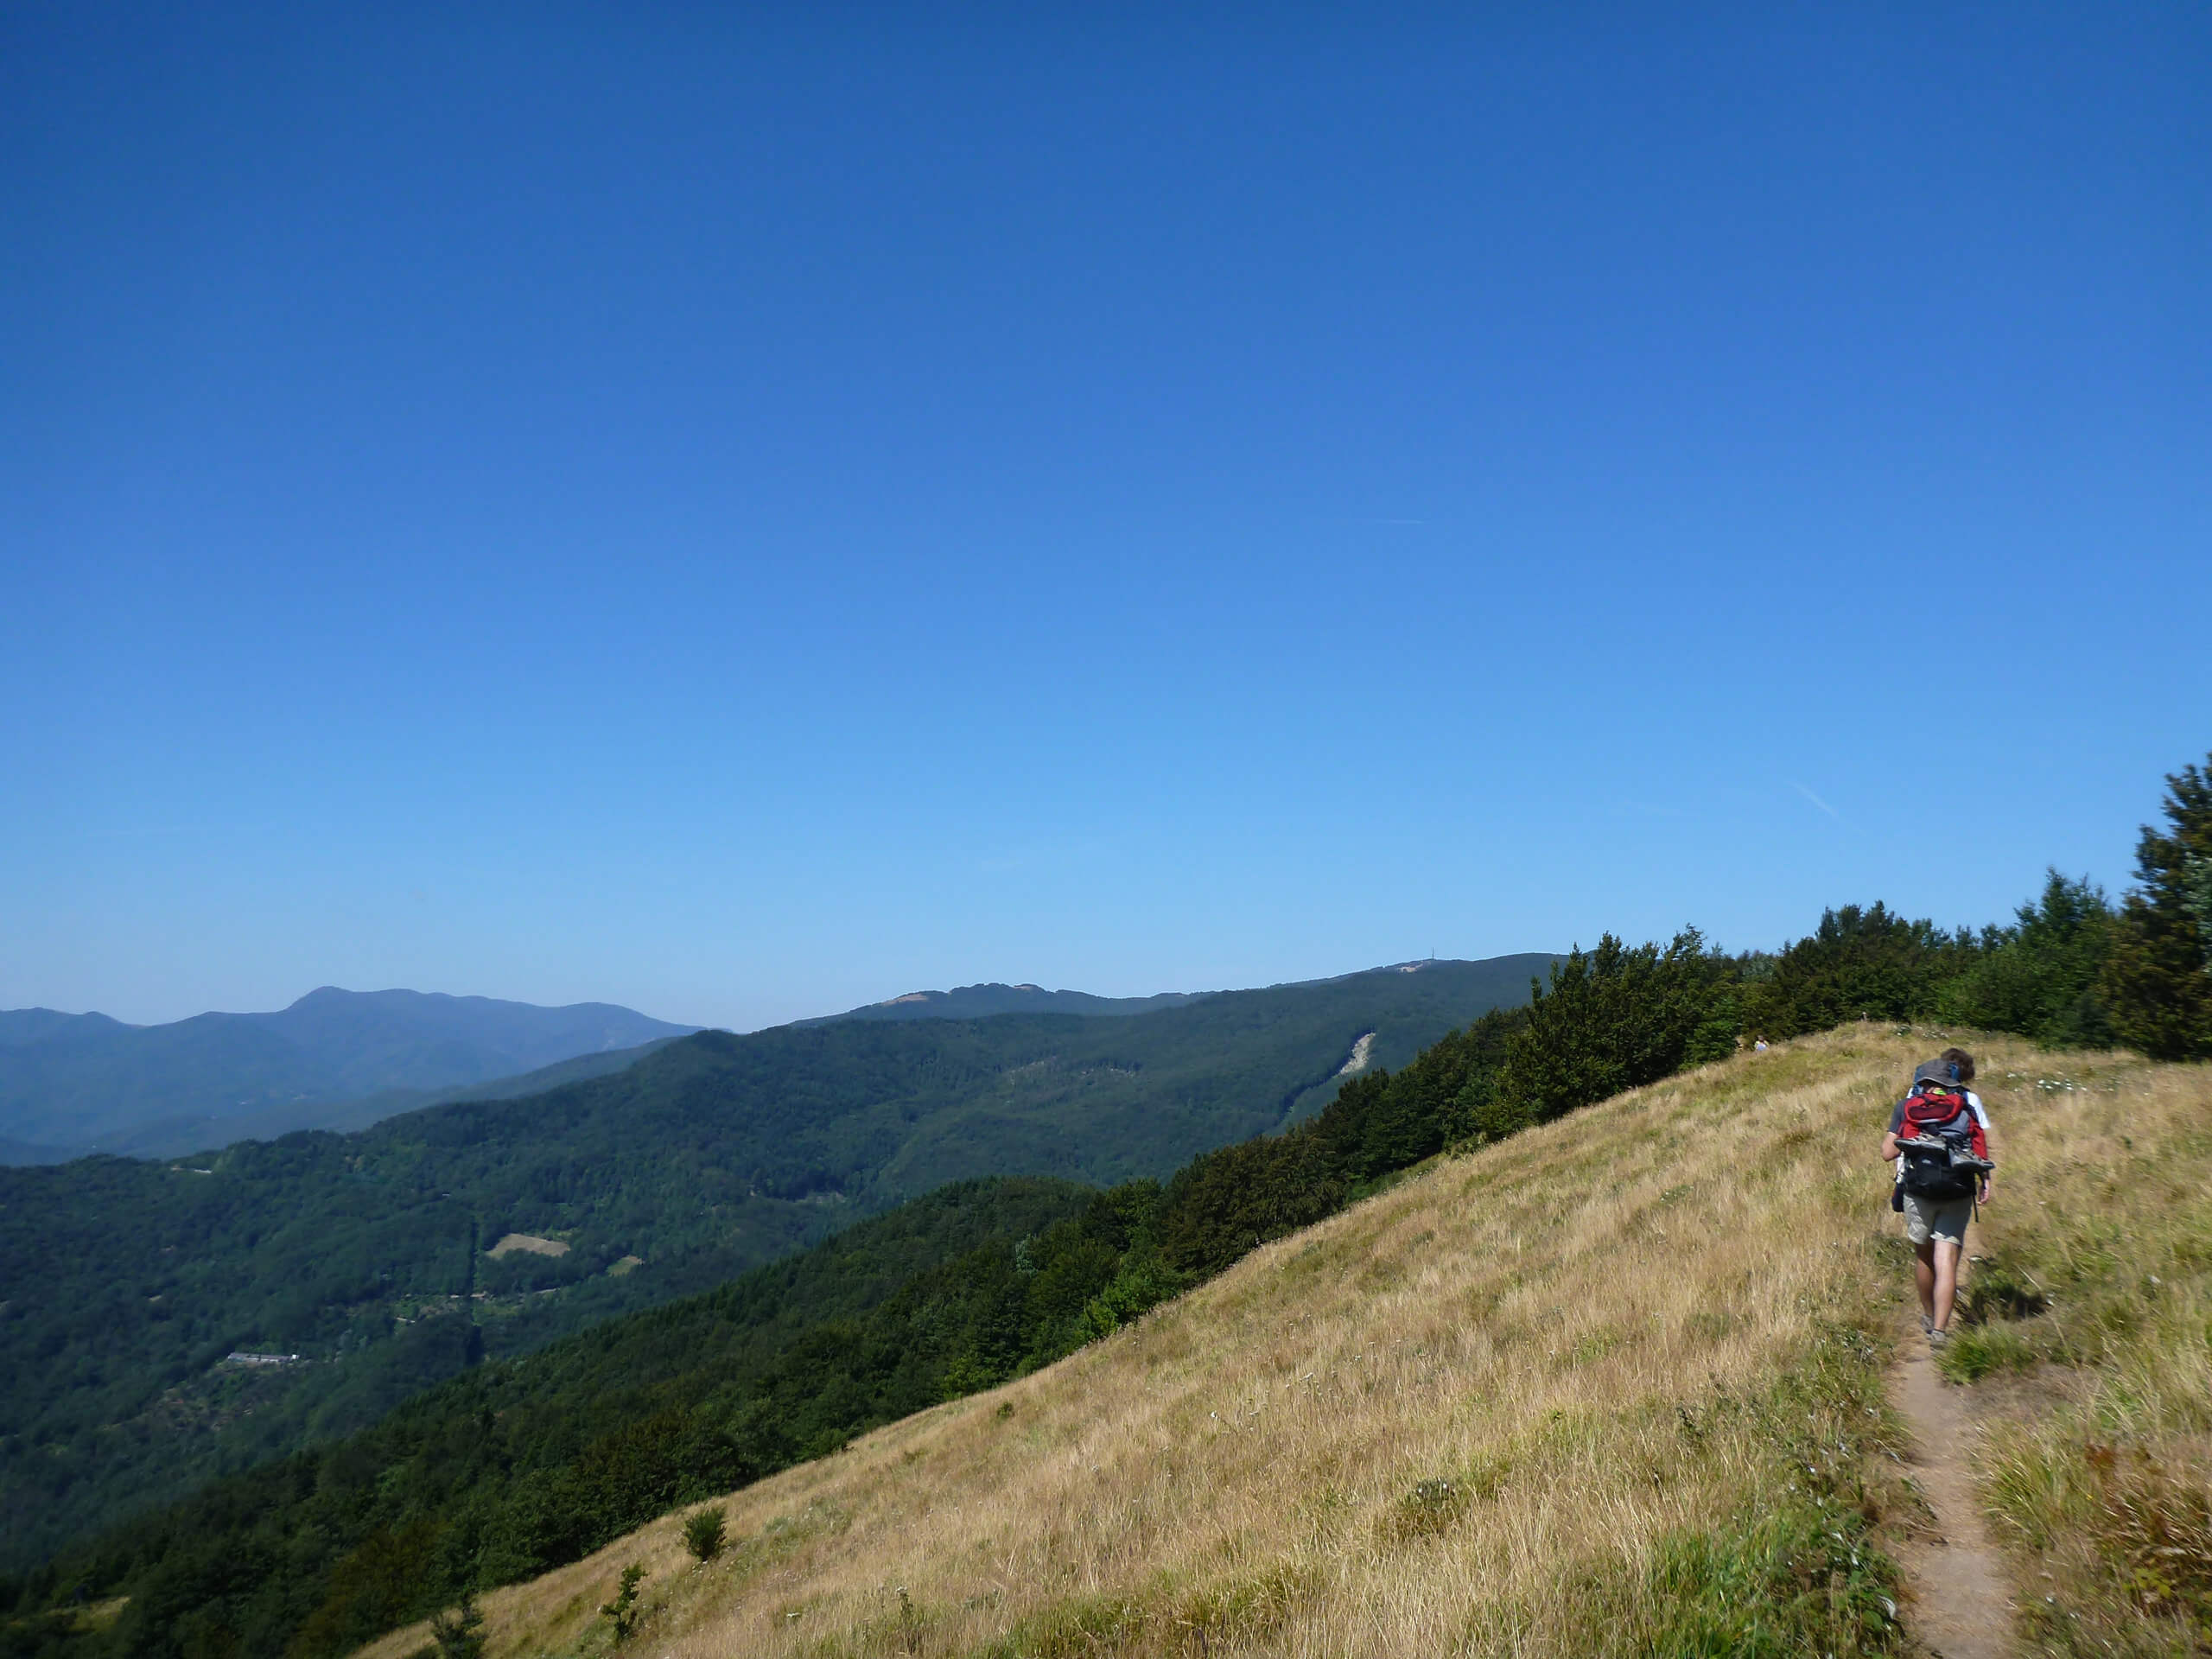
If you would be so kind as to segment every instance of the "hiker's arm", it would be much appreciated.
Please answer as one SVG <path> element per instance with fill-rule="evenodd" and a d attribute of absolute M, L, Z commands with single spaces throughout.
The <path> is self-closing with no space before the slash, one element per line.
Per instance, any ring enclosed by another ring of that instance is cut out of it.
<path fill-rule="evenodd" d="M 1893 1131 L 1886 1131 L 1884 1136 L 1882 1148 L 1882 1156 L 1885 1161 L 1893 1161 L 1901 1154 L 1897 1135 Z"/>

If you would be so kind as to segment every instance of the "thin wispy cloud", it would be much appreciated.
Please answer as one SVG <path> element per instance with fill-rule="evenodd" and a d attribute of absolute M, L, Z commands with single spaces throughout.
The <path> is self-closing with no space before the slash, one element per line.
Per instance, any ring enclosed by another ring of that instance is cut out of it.
<path fill-rule="evenodd" d="M 1807 786 L 1793 780 L 1791 786 L 1805 799 L 1823 813 L 1839 823 L 1842 822 L 1840 814 L 1829 804 Z"/>

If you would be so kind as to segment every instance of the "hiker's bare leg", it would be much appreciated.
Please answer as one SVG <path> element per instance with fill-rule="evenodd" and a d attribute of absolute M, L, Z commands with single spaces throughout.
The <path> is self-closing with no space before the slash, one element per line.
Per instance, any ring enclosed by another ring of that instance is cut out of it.
<path fill-rule="evenodd" d="M 1931 1314 L 1936 1332 L 1947 1331 L 1955 1302 L 1961 1247 L 1959 1243 L 1947 1239 L 1934 1239 L 1933 1243 L 1933 1300 Z"/>
<path fill-rule="evenodd" d="M 1936 1293 L 1937 1276 L 1935 1262 L 1936 1241 L 1931 1238 L 1916 1245 L 1915 1281 L 1923 1318 L 1932 1322 L 1935 1319 Z"/>

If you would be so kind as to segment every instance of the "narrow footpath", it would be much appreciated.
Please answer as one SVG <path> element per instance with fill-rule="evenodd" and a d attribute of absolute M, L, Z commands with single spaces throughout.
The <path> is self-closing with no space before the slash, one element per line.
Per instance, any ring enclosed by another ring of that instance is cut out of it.
<path fill-rule="evenodd" d="M 1916 1449 L 1909 1467 L 1934 1516 L 1934 1535 L 1913 1535 L 1897 1549 L 1909 1601 L 1904 1615 L 1908 1632 L 1938 1659 L 2008 1659 L 2014 1654 L 2013 1610 L 2005 1562 L 1990 1539 L 1977 1502 L 1969 1462 L 1980 1439 L 1961 1390 L 1942 1380 L 1926 1342 L 1916 1327 L 1889 1382 L 1891 1402 L 1910 1426 Z"/>

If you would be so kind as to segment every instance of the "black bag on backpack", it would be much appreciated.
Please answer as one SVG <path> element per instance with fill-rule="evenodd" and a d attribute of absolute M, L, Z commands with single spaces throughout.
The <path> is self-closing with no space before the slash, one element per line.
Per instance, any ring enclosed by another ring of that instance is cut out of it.
<path fill-rule="evenodd" d="M 1899 1185 L 1901 1192 L 1936 1201 L 1974 1198 L 1990 1164 L 1979 1147 L 1978 1126 L 1963 1094 L 1936 1084 L 1919 1084 L 1908 1099 L 1898 1134 L 1904 1171 Z"/>

